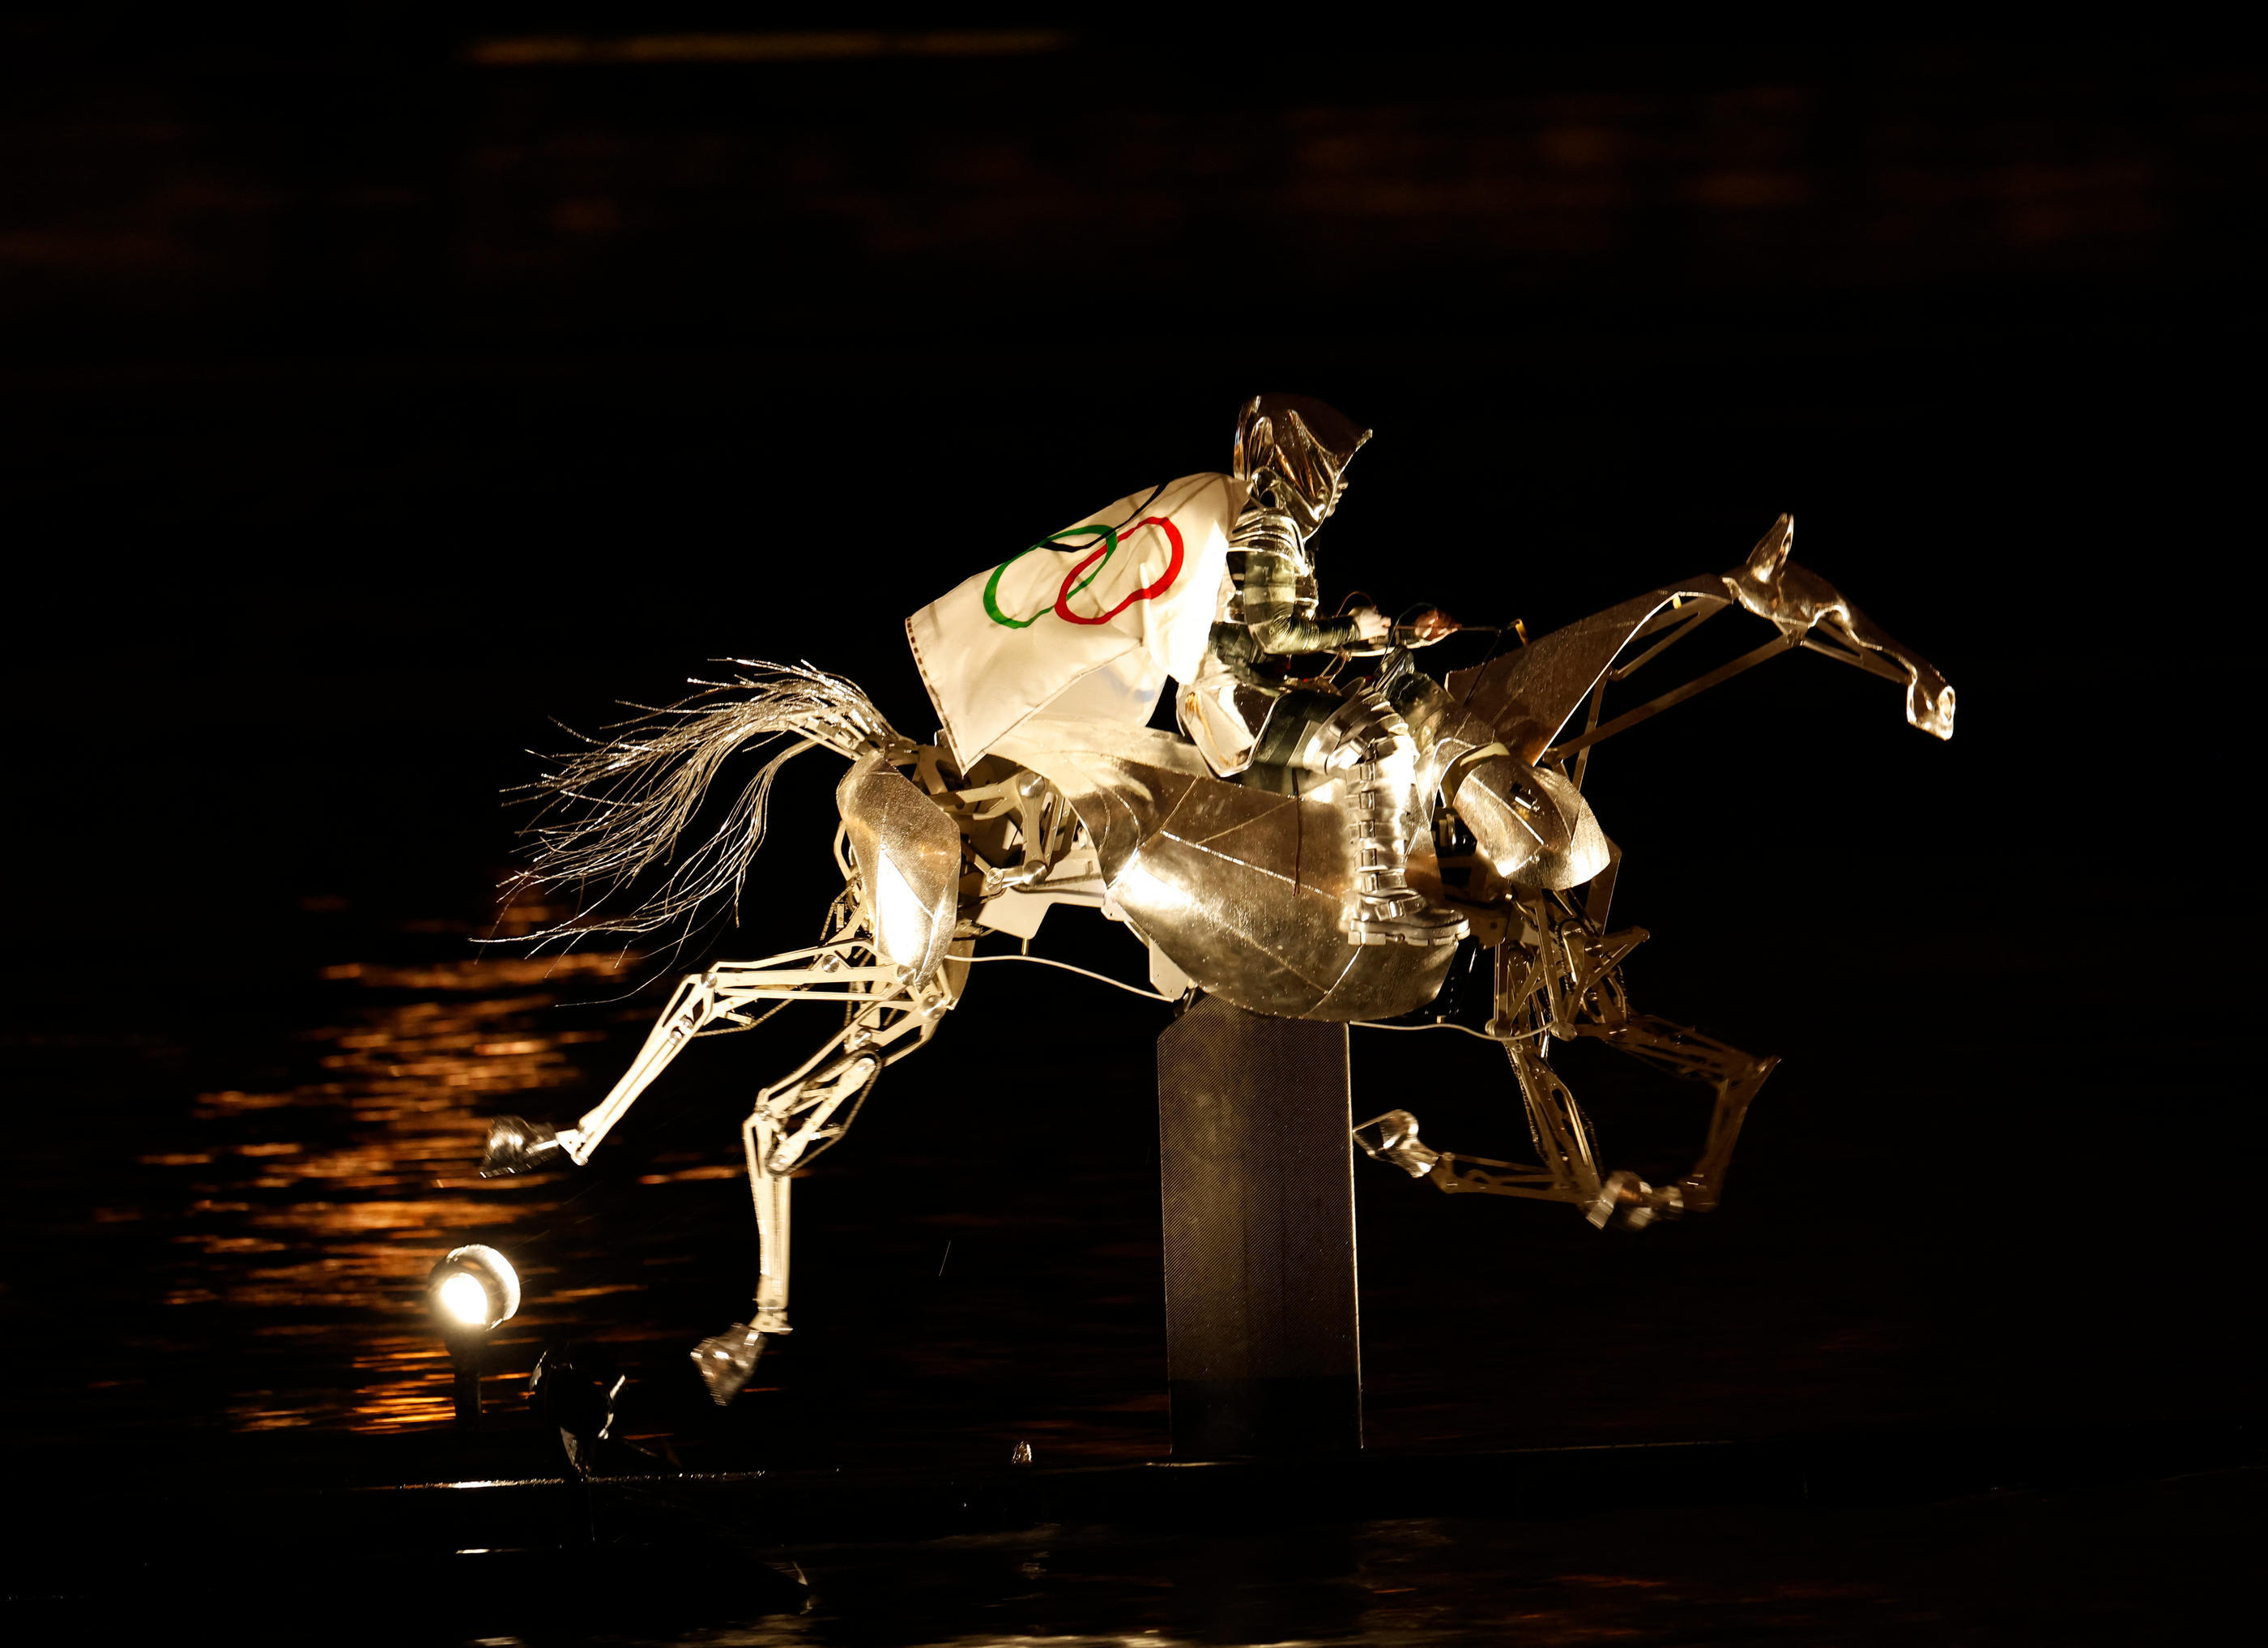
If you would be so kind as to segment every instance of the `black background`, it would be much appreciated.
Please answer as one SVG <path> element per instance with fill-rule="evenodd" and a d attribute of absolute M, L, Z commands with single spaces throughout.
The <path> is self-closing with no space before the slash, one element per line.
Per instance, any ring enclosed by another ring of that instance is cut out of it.
<path fill-rule="evenodd" d="M 2248 1416 L 2257 1087 L 2248 1055 L 2253 827 L 2236 803 L 2250 762 L 2264 69 L 2215 40 L 1550 38 L 1385 23 L 1357 32 L 984 21 L 1034 38 L 974 52 L 900 33 L 879 53 L 790 61 L 499 63 L 476 42 L 746 26 L 687 10 L 682 20 L 530 11 L 439 30 L 382 20 L 161 34 L 58 14 L 10 25 L 0 219 L 14 848 L 7 1010 L 22 1067 L 9 1297 L 48 1334 L 110 1342 L 33 1275 L 82 1215 L 40 1187 L 73 1159 L 112 1052 L 154 1026 L 208 1062 L 243 1051 L 336 943 L 310 911 L 477 917 L 512 841 L 498 792 L 615 700 L 664 701 L 713 657 L 806 658 L 860 681 L 907 732 L 932 725 L 898 624 L 996 552 L 1163 477 L 1226 465 L 1234 407 L 1263 388 L 1320 395 L 1378 431 L 1318 551 L 1329 600 L 1355 588 L 1543 631 L 1675 576 L 1733 565 L 1779 510 L 1797 516 L 1797 551 L 1956 684 L 1960 735 L 1944 747 L 1902 725 L 1894 689 L 1808 656 L 1776 664 L 1601 751 L 1592 794 L 1628 855 L 1616 914 L 1659 935 L 1631 964 L 1641 1006 L 1790 1057 L 1758 1109 L 1721 1222 L 1610 1245 L 1549 1208 L 1449 1202 L 1365 1179 L 1366 1353 L 1395 1439 L 1463 1444 L 1915 1422 Z M 912 1104 L 870 1120 L 1009 1207 L 1033 1176 L 999 1166 L 1002 1135 L 1136 1183 L 1152 1008 L 990 975 L 918 1070 L 983 1052 L 985 1119 Z M 1409 1104 L 1447 1143 L 1519 1148 L 1488 1056 L 1358 1035 L 1359 1103 Z M 804 942 L 831 773 L 784 787 L 772 888 L 729 954 Z M 1103 1117 L 1064 1097 L 1099 1048 L 1131 1101 Z M 1062 952 L 1130 975 L 1135 954 L 1108 935 L 1064 933 Z"/>

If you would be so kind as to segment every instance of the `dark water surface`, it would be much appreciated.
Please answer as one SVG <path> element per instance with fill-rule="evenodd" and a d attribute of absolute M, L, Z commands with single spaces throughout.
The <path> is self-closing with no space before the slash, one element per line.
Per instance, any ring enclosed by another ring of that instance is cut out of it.
<path fill-rule="evenodd" d="M 602 955 L 534 958 L 474 946 L 486 912 L 387 920 L 315 896 L 282 924 L 291 942 L 192 1021 L 145 1011 L 131 1031 L 18 1031 L 12 1047 L 26 1090 L 50 1100 L 31 1119 L 17 1230 L 45 1234 L 11 1277 L 6 1309 L 44 1353 L 14 1370 L 63 1445 L 128 1429 L 403 1432 L 448 1424 L 447 1363 L 418 1300 L 426 1268 L 458 1242 L 493 1242 L 522 1269 L 527 1303 L 497 1338 L 490 1400 L 506 1404 L 545 1343 L 563 1336 L 604 1345 L 627 1369 L 626 1432 L 663 1447 L 766 1463 L 992 1464 L 1020 1439 L 1054 1463 L 1167 1454 L 1151 1043 L 1167 1010 L 1070 975 L 1006 964 L 976 970 L 966 1004 L 925 1053 L 894 1068 L 854 1135 L 797 1186 L 796 1334 L 742 1402 L 720 1414 L 702 1398 L 684 1352 L 743 1310 L 754 1264 L 753 1229 L 734 1128 L 744 1097 L 824 1031 L 823 1009 L 689 1050 L 585 1170 L 491 1182 L 472 1172 L 488 1117 L 507 1112 L 564 1124 L 606 1089 L 641 1038 L 671 975 L 664 963 Z M 1562 1208 L 1439 1195 L 1372 1163 L 1357 1163 L 1371 1445 L 1453 1448 L 1786 1434 L 1856 1426 L 2115 1420 L 2179 1383 L 2191 1410 L 2239 1403 L 2234 1369 L 2162 1360 L 2185 1315 L 2208 1334 L 2214 1260 L 2201 1218 L 2195 1266 L 2174 1268 L 2183 1240 L 2087 1217 L 1998 1154 L 2007 1091 L 2043 1078 L 2040 1045 L 2087 1046 L 2091 900 L 2072 894 L 2068 931 L 2013 959 L 1990 934 L 1963 945 L 1956 911 L 1931 939 L 1939 1028 L 1927 1037 L 1884 1037 L 1920 959 L 1895 943 L 1791 948 L 1764 933 L 1734 951 L 1668 925 L 1657 943 L 1683 1001 L 1631 964 L 1642 1006 L 1776 1032 L 1792 1056 L 1758 1107 L 1724 1213 L 1632 1236 L 1594 1233 Z M 1513 1086 L 1492 1049 L 1463 1038 L 1357 1031 L 1357 1106 L 1419 1108 L 1432 1136 L 1481 1154 L 1521 1150 Z M 1698 1143 L 1699 1098 L 1579 1047 L 1560 1055 L 1616 1160 L 1661 1175 Z M 2061 1067 L 2066 1160 L 2114 1114 L 2132 1068 L 2106 1054 L 2088 1075 Z M 1060 954 L 1138 978 L 1142 952 L 1094 917 L 1071 914 L 1045 935 Z M 2194 1084 L 2236 1080 L 2215 1041 L 2170 1036 L 2157 1055 Z M 2021 1038 L 1997 1028 L 2014 968 L 2025 969 Z M 795 820 L 770 850 L 790 863 L 820 821 Z"/>
<path fill-rule="evenodd" d="M 2010 1496 L 1952 1505 L 1874 1511 L 1631 1511 L 1560 1525 L 1422 1519 L 1204 1536 L 1061 1529 L 906 1546 L 808 1548 L 796 1557 L 814 1588 L 808 1610 L 650 1634 L 628 1622 L 600 1623 L 589 1640 L 731 1644 L 939 1644 L 1000 1645 L 1359 1643 L 1366 1644 L 1683 1644 L 2142 1643 L 2235 1617 L 2257 1480 L 2231 1475 L 2066 1501 Z"/>
<path fill-rule="evenodd" d="M 497 1338 L 488 1402 L 509 1415 L 537 1354 L 561 1337 L 603 1348 L 629 1371 L 621 1432 L 661 1467 L 996 1467 L 1023 1440 L 1046 1466 L 1167 1458 L 1151 1044 L 1167 1009 L 1043 968 L 983 967 L 933 1046 L 892 1072 L 850 1140 L 799 1185 L 795 1336 L 731 1409 L 708 1404 L 684 1353 L 743 1308 L 755 1250 L 734 1127 L 744 1098 L 826 1031 L 824 1009 L 690 1049 L 584 1171 L 489 1182 L 471 1171 L 491 1114 L 569 1120 L 606 1089 L 641 1039 L 673 973 L 664 959 L 530 957 L 474 944 L 497 918 L 473 890 L 407 914 L 314 893 L 266 919 L 269 943 L 151 1003 L 131 1026 L 18 1030 L 9 1043 L 19 1090 L 40 1095 L 18 1161 L 7 1311 L 15 1411 L 41 1416 L 16 1458 L 41 1476 L 95 1458 L 127 1473 L 376 1482 L 449 1474 L 450 1370 L 418 1297 L 426 1268 L 452 1245 L 489 1240 L 520 1267 L 527 1303 Z M 1624 913 L 1660 932 L 1631 969 L 1639 1001 L 1791 1053 L 1758 1108 L 1723 1213 L 1630 1236 L 1595 1233 L 1564 1208 L 1437 1194 L 1372 1163 L 1357 1162 L 1369 1445 L 1461 1453 L 1490 1447 L 2203 1419 L 2241 1427 L 2249 1377 L 2235 1356 L 2169 1356 L 2170 1342 L 2226 1348 L 2213 1215 L 2157 1232 L 2046 1194 L 2116 1122 L 2137 1068 L 2088 1035 L 2108 986 L 2095 964 L 2096 898 L 2058 865 L 2019 889 L 2037 925 L 2017 942 L 1951 895 L 1920 935 L 1898 916 L 1917 897 L 1878 864 L 1845 878 L 1844 921 L 1793 940 L 1641 873 Z M 802 1612 L 735 1601 L 737 1582 L 515 1585 L 379 1631 L 388 1640 L 762 1644 L 2146 1641 L 2174 1622 L 2221 1618 L 2258 1485 L 2237 1476 L 1901 1508 L 1625 1509 L 1563 1522 L 1402 1521 L 1227 1533 L 1070 1527 L 887 1546 L 761 1545 L 750 1558 L 798 1565 L 813 1587 Z M 1357 1105 L 1418 1107 L 1432 1136 L 1484 1154 L 1521 1152 L 1513 1087 L 1492 1049 L 1459 1037 L 1356 1032 Z M 1560 1057 L 1616 1160 L 1663 1172 L 1698 1142 L 1699 1100 L 1576 1049 Z M 784 802 L 776 938 L 782 948 L 828 823 L 816 793 Z M 2203 1026 L 2154 1050 L 2202 1105 L 2242 1083 L 2230 1037 Z M 1044 935 L 1059 955 L 1138 978 L 1142 952 L 1097 919 L 1074 915 Z M 2034 1153 L 2020 1183 L 2008 1177 L 2012 1093 Z M 1902 1035 L 1920 975 L 1933 980 L 1932 1034 Z M 2066 1131 L 2036 1130 L 2051 1093 Z"/>

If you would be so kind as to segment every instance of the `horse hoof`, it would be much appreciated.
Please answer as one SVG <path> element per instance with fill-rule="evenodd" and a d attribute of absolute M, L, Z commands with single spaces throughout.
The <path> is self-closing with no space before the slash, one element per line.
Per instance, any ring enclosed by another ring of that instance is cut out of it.
<path fill-rule="evenodd" d="M 734 1323 L 721 1334 L 702 1341 L 690 1353 L 713 1401 L 720 1408 L 730 1404 L 751 1379 L 763 1348 L 764 1335 L 746 1323 Z"/>
<path fill-rule="evenodd" d="M 561 1149 L 556 1130 L 532 1123 L 517 1116 L 497 1117 L 490 1124 L 479 1177 L 492 1178 L 518 1174 L 551 1164 L 549 1159 Z"/>

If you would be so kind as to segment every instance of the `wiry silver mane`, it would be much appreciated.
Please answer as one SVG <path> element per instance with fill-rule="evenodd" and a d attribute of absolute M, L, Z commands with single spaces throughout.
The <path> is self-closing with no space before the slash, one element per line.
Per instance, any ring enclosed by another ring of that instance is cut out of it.
<path fill-rule="evenodd" d="M 863 691 L 848 680 L 812 667 L 735 659 L 742 673 L 728 682 L 694 682 L 704 690 L 666 709 L 630 705 L 642 712 L 577 752 L 554 757 L 557 769 L 521 789 L 541 804 L 526 832 L 535 843 L 529 867 L 506 884 L 509 898 L 534 890 L 571 890 L 577 912 L 528 935 L 537 940 L 564 940 L 589 933 L 642 934 L 681 926 L 681 939 L 718 901 L 736 902 L 766 831 L 770 792 L 785 762 L 820 745 L 849 757 L 898 737 Z M 758 750 L 783 739 L 795 740 L 764 764 L 742 790 L 716 831 L 684 851 L 681 846 L 725 760 L 745 749 Z M 603 913 L 598 906 L 646 872 L 673 862 L 675 867 L 659 888 L 626 911 Z"/>

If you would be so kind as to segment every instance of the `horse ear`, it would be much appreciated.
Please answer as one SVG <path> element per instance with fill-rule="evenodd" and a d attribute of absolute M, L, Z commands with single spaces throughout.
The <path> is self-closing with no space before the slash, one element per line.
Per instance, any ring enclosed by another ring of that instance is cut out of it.
<path fill-rule="evenodd" d="M 1782 513 L 1752 550 L 1743 567 L 1746 574 L 1758 583 L 1768 587 L 1777 584 L 1790 556 L 1793 540 L 1793 517 Z"/>

